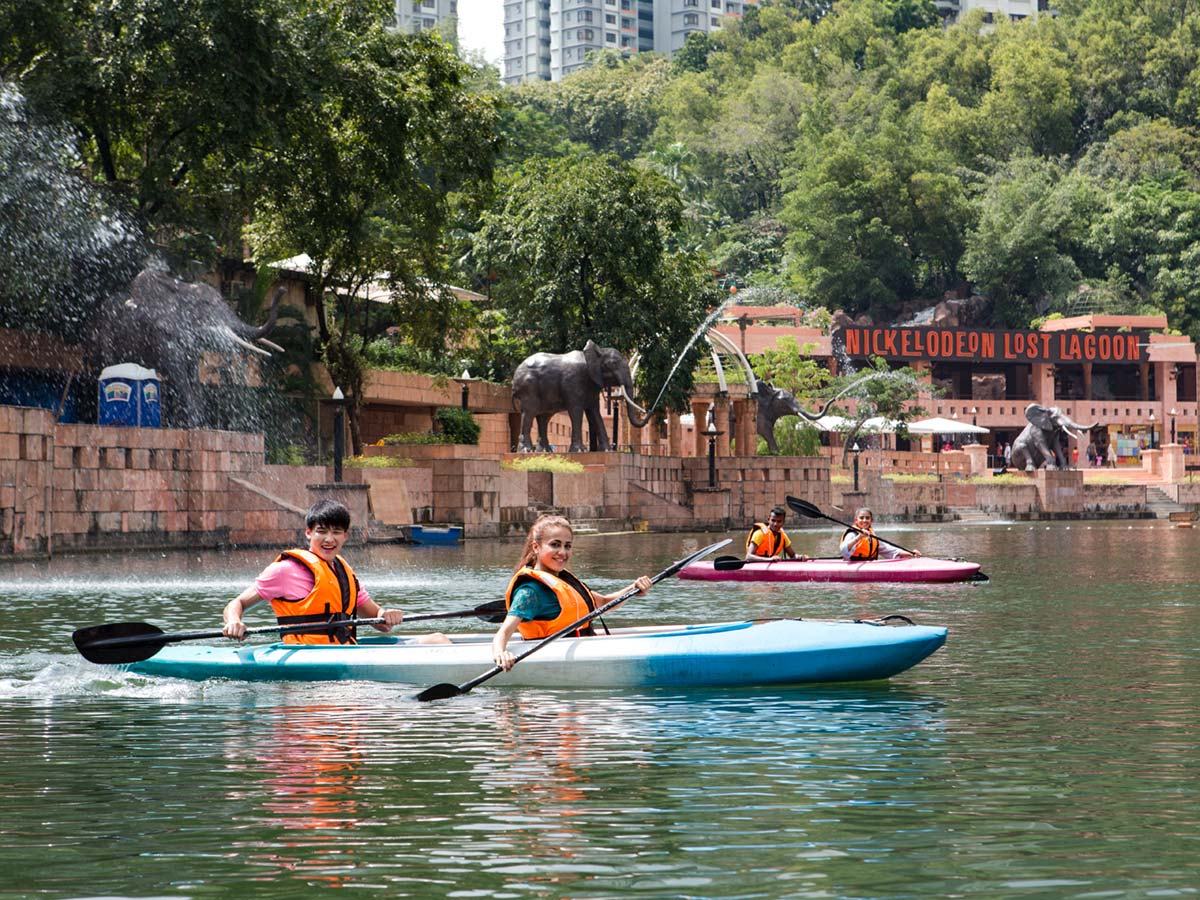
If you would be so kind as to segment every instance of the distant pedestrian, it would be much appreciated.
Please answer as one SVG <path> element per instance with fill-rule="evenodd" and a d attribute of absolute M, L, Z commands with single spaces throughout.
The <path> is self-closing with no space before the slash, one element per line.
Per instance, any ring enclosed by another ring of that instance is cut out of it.
<path fill-rule="evenodd" d="M 1011 465 L 1012 449 L 1011 444 L 1006 441 L 1003 447 L 1003 453 L 1004 463 L 1006 468 Z"/>
<path fill-rule="evenodd" d="M 1118 458 L 1115 441 L 1109 441 L 1106 455 L 1107 461 L 1110 467 L 1117 468 Z"/>

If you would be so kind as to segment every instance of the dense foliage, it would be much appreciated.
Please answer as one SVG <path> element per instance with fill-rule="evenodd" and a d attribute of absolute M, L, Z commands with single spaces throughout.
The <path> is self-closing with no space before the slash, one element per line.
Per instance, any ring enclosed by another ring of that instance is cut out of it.
<path fill-rule="evenodd" d="M 0 6 L 0 78 L 7 80 L 0 124 L 21 138 L 0 145 L 4 172 L 53 169 L 91 190 L 66 194 L 37 179 L 0 179 L 0 298 L 13 319 L 49 311 L 91 278 L 95 254 L 78 231 L 89 218 L 133 223 L 173 258 L 208 266 L 248 244 L 260 263 L 302 253 L 310 257 L 319 332 L 313 348 L 353 400 L 372 360 L 505 380 L 527 351 L 577 349 L 589 338 L 640 356 L 639 387 L 650 398 L 677 367 L 664 403 L 678 407 L 689 386 L 697 350 L 675 365 L 724 287 L 745 286 L 807 306 L 894 321 L 952 291 L 986 294 L 996 325 L 1021 326 L 1053 313 L 1164 311 L 1174 327 L 1200 339 L 1200 11 L 1181 0 L 1064 0 L 1057 15 L 989 25 L 977 11 L 944 28 L 930 0 L 766 0 L 707 36 L 693 36 L 674 60 L 600 53 L 589 67 L 558 82 L 502 89 L 495 70 L 461 62 L 439 37 L 389 34 L 387 0 L 31 0 Z M 808 397 L 834 390 L 781 363 L 771 377 Z M 390 303 L 350 302 L 358 289 L 389 292 Z M 436 287 L 453 282 L 486 296 L 480 304 Z M 63 314 L 58 330 L 77 330 L 82 314 Z M 78 256 L 54 251 L 55 242 L 82 246 Z"/>

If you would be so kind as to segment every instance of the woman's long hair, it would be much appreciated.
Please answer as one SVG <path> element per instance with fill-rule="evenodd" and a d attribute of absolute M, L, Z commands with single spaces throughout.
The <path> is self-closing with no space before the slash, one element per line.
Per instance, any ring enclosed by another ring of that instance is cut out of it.
<path fill-rule="evenodd" d="M 547 529 L 554 527 L 561 527 L 566 529 L 573 535 L 573 528 L 566 518 L 556 515 L 542 515 L 533 523 L 528 534 L 519 560 L 513 571 L 518 571 L 524 567 L 533 565 L 536 561 L 535 543 L 540 543 Z"/>

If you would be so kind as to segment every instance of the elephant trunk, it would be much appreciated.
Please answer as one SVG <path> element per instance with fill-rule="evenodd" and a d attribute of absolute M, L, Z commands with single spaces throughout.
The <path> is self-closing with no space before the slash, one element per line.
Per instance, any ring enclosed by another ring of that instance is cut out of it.
<path fill-rule="evenodd" d="M 633 428 L 642 428 L 650 421 L 650 411 L 645 410 L 633 400 L 633 387 L 631 378 L 624 378 L 618 389 L 625 399 L 628 419 Z"/>
<path fill-rule="evenodd" d="M 267 319 L 261 326 L 248 329 L 243 336 L 250 341 L 256 341 L 265 337 L 274 329 L 280 303 L 286 291 L 286 287 L 281 285 L 276 289 L 272 298 Z"/>

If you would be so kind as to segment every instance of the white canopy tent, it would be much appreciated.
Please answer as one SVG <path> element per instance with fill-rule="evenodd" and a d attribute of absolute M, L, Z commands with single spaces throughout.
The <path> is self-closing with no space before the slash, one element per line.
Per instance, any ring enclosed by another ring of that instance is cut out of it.
<path fill-rule="evenodd" d="M 984 434 L 991 433 L 988 428 L 955 419 L 941 417 L 932 418 L 909 423 L 906 428 L 910 434 L 940 434 L 945 435 Z"/>

